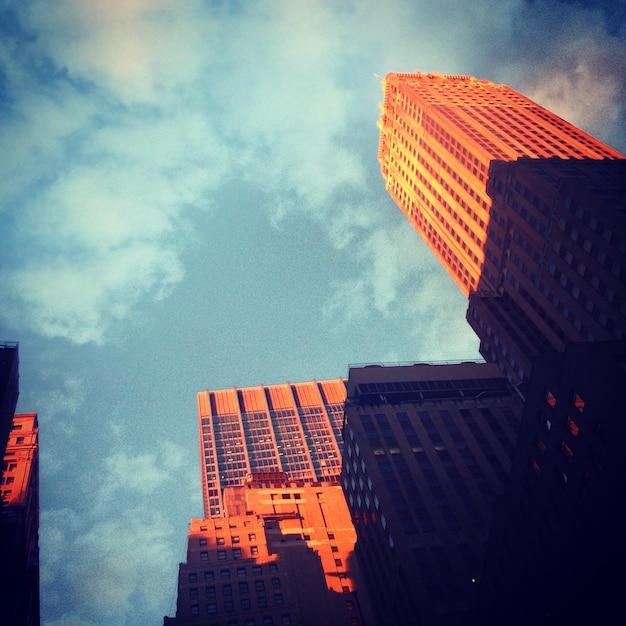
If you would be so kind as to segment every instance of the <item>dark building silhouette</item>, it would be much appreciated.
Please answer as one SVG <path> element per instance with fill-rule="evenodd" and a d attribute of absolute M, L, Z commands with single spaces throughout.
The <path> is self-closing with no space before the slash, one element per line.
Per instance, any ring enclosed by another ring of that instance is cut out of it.
<path fill-rule="evenodd" d="M 493 162 L 490 167 L 487 191 L 492 199 L 491 219 L 487 231 L 483 274 L 475 291 L 469 296 L 468 321 L 480 338 L 480 351 L 486 360 L 497 363 L 513 382 L 527 380 L 535 357 L 546 352 L 563 350 L 573 342 L 622 340 L 626 337 L 626 159 L 596 161 L 589 159 L 523 159 L 512 162 Z"/>
<path fill-rule="evenodd" d="M 0 623 L 15 626 L 37 626 L 40 622 L 38 533 L 39 527 L 39 485 L 38 422 L 36 413 L 14 415 L 18 393 L 18 343 L 1 343 L 0 348 L 0 415 L 3 437 L 3 463 L 0 483 Z"/>
<path fill-rule="evenodd" d="M 506 496 L 498 502 L 482 587 L 478 624 L 606 624 L 622 612 L 621 599 L 626 579 L 623 563 L 626 559 L 626 457 L 624 450 L 626 435 L 622 396 L 626 387 L 626 342 L 573 343 L 563 351 L 539 357 L 535 362 L 529 383 L 522 423 Z"/>
<path fill-rule="evenodd" d="M 12 422 L 17 404 L 19 392 L 19 345 L 15 342 L 0 342 L 0 452 L 4 455 L 7 443 L 12 426 Z"/>
<path fill-rule="evenodd" d="M 447 365 L 369 366 L 350 369 L 346 405 L 342 483 L 358 534 L 357 551 L 379 625 L 466 623 L 474 608 L 483 568 L 495 503 L 505 493 L 523 404 L 522 398 L 493 363 L 463 363 Z"/>

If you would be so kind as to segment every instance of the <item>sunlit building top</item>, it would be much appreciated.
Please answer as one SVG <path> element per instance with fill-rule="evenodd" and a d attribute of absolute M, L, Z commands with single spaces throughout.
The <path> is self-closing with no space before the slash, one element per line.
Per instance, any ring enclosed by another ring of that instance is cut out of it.
<path fill-rule="evenodd" d="M 201 470 L 205 517 L 221 516 L 223 512 L 222 492 L 225 487 L 242 485 L 249 473 L 284 472 L 289 479 L 306 482 L 336 483 L 341 467 L 343 405 L 346 394 L 345 382 L 341 379 L 210 391 L 198 392 L 198 409 Z"/>
<path fill-rule="evenodd" d="M 621 154 L 507 86 L 465 76 L 418 73 L 389 73 L 383 81 L 384 94 L 379 125 L 381 133 L 378 155 L 387 190 L 465 295 L 476 289 L 482 273 L 487 226 L 491 216 L 491 200 L 485 191 L 491 161 L 512 161 L 524 156 L 534 158 L 610 159 L 625 158 Z"/>

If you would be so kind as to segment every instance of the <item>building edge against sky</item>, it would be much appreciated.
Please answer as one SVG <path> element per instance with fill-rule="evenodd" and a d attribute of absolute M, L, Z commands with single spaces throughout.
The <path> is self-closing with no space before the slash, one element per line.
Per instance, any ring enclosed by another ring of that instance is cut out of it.
<path fill-rule="evenodd" d="M 193 521 L 189 538 L 192 561 L 201 541 L 215 541 L 215 560 L 240 559 L 238 543 L 212 534 L 245 499 L 248 522 L 262 520 L 264 528 L 282 518 L 279 541 L 305 545 L 307 533 L 288 517 L 277 516 L 276 503 L 296 499 L 290 480 L 300 489 L 310 485 L 323 495 L 336 487 L 339 476 L 357 536 L 355 552 L 380 624 L 411 623 L 417 614 L 424 626 L 500 622 L 516 611 L 516 624 L 543 623 L 569 600 L 558 580 L 570 546 L 545 538 L 576 517 L 565 536 L 585 542 L 585 553 L 593 553 L 596 539 L 584 531 L 596 508 L 584 490 L 600 488 L 607 518 L 625 519 L 623 493 L 625 469 L 617 441 L 604 441 L 605 433 L 620 432 L 616 382 L 626 360 L 626 343 L 606 341 L 622 338 L 626 308 L 622 282 L 626 236 L 622 209 L 624 156 L 507 87 L 469 77 L 417 74 L 387 74 L 381 118 L 380 162 L 387 189 L 469 300 L 468 320 L 481 339 L 481 352 L 488 363 L 351 368 L 348 381 L 332 381 L 332 394 L 318 382 L 199 392 L 198 413 L 205 520 Z M 503 560 L 516 551 L 525 555 L 526 576 L 502 580 Z M 597 361 L 608 388 L 585 386 L 585 360 Z M 179 606 L 190 606 L 193 584 L 183 563 L 179 580 Z M 576 397 L 582 390 L 590 423 L 581 426 Z M 545 593 L 536 595 L 532 571 L 543 567 Z M 519 528 L 518 506 L 532 507 L 528 528 Z M 577 600 L 593 618 L 595 597 L 579 596 Z M 619 561 L 626 553 L 623 542 L 616 541 L 614 557 Z M 274 483 L 268 497 L 258 472 Z M 574 201 L 582 197 L 581 179 L 590 192 L 583 204 Z M 198 524 L 205 525 L 207 536 L 192 535 Z M 568 370 L 563 364 L 573 354 L 578 365 Z M 267 625 L 281 616 L 264 611 Z M 558 401 L 559 416 L 546 416 Z M 611 547 L 612 531 L 601 548 Z M 349 624 L 361 623 L 353 612 Z M 340 435 L 345 406 L 345 432 Z M 554 371 L 565 372 L 557 382 Z"/>
<path fill-rule="evenodd" d="M 483 274 L 487 228 L 491 219 L 491 199 L 486 192 L 490 164 L 494 161 L 516 161 L 519 157 L 577 159 L 622 159 L 623 155 L 507 86 L 467 76 L 452 76 L 417 72 L 413 73 L 389 73 L 382 82 L 384 94 L 379 123 L 380 135 L 378 158 L 388 192 L 465 295 L 476 289 Z"/>
<path fill-rule="evenodd" d="M 39 535 L 39 436 L 38 417 L 36 413 L 15 414 L 19 389 L 19 345 L 15 342 L 0 342 L 0 415 L 2 438 L 0 443 L 2 451 L 3 464 L 0 482 L 0 622 L 17 626 L 37 626 L 40 622 Z"/>

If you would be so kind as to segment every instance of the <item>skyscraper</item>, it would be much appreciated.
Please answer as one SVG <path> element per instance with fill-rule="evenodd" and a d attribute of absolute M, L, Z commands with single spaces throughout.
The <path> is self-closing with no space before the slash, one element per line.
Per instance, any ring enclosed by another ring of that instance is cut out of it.
<path fill-rule="evenodd" d="M 376 624 L 468 624 L 479 588 L 495 503 L 505 492 L 523 404 L 522 399 L 494 364 L 462 363 L 449 365 L 371 366 L 350 369 L 345 423 L 342 483 L 358 536 L 356 551 L 377 616 Z"/>
<path fill-rule="evenodd" d="M 0 480 L 0 622 L 20 626 L 38 626 L 40 617 L 39 586 L 39 549 L 38 542 L 39 520 L 39 467 L 38 422 L 36 413 L 15 414 L 19 392 L 19 345 L 15 342 L 0 342 L 0 448 L 3 463 Z"/>
<path fill-rule="evenodd" d="M 341 467 L 342 431 L 346 385 L 342 379 L 200 392 L 197 397 L 202 485 L 206 518 L 191 520 L 186 563 L 180 563 L 176 617 L 163 620 L 166 625 L 243 624 L 247 625 L 312 624 L 346 625 L 371 624 L 369 602 L 356 593 L 363 588 L 360 570 L 353 553 L 356 535 L 339 481 Z"/>
<path fill-rule="evenodd" d="M 198 392 L 198 409 L 201 473 L 205 518 L 221 516 L 223 512 L 222 490 L 227 486 L 243 485 L 245 476 L 252 473 L 285 472 L 289 480 L 305 480 L 331 484 L 337 482 L 341 464 L 343 406 L 345 398 L 345 381 L 333 380 Z"/>
<path fill-rule="evenodd" d="M 36 413 L 14 415 L 12 428 L 4 455 L 0 485 L 1 501 L 0 510 L 0 575 L 0 615 L 2 623 L 24 626 L 38 626 L 40 618 L 39 581 L 39 469 L 38 422 Z"/>
<path fill-rule="evenodd" d="M 623 155 L 558 117 L 511 88 L 468 76 L 449 76 L 419 73 L 389 73 L 384 80 L 384 100 L 381 106 L 379 159 L 387 190 L 466 296 L 477 289 L 483 274 L 487 229 L 492 219 L 492 200 L 486 191 L 492 161 L 514 161 L 521 157 L 575 159 L 620 159 Z"/>

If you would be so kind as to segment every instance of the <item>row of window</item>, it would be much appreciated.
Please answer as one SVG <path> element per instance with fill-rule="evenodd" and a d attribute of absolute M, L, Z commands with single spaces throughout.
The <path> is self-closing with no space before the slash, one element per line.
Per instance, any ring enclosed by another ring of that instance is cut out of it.
<path fill-rule="evenodd" d="M 231 583 L 223 583 L 220 589 L 222 597 L 228 597 L 233 595 L 233 587 Z M 240 594 L 248 594 L 250 589 L 249 581 L 245 580 L 238 583 L 237 589 Z M 205 587 L 205 596 L 208 598 L 217 598 L 218 589 L 215 585 Z M 254 588 L 256 592 L 265 592 L 266 584 L 264 579 L 258 579 L 254 581 Z M 199 588 L 192 586 L 189 590 L 189 596 L 191 600 L 198 599 L 199 595 Z M 271 577 L 271 589 L 281 589 L 281 581 L 279 577 Z"/>
<path fill-rule="evenodd" d="M 215 581 L 217 575 L 215 570 L 205 570 L 202 575 L 205 582 L 211 582 Z M 247 566 L 238 566 L 235 571 L 236 578 L 246 578 L 248 574 Z M 221 569 L 219 573 L 219 578 L 222 580 L 231 580 L 231 569 Z M 253 576 L 263 576 L 263 565 L 253 565 L 251 569 Z M 190 583 L 194 583 L 198 581 L 198 572 L 190 572 L 188 575 L 188 580 Z M 274 573 L 278 572 L 278 564 L 276 563 L 272 562 L 267 565 L 269 573 Z"/>

